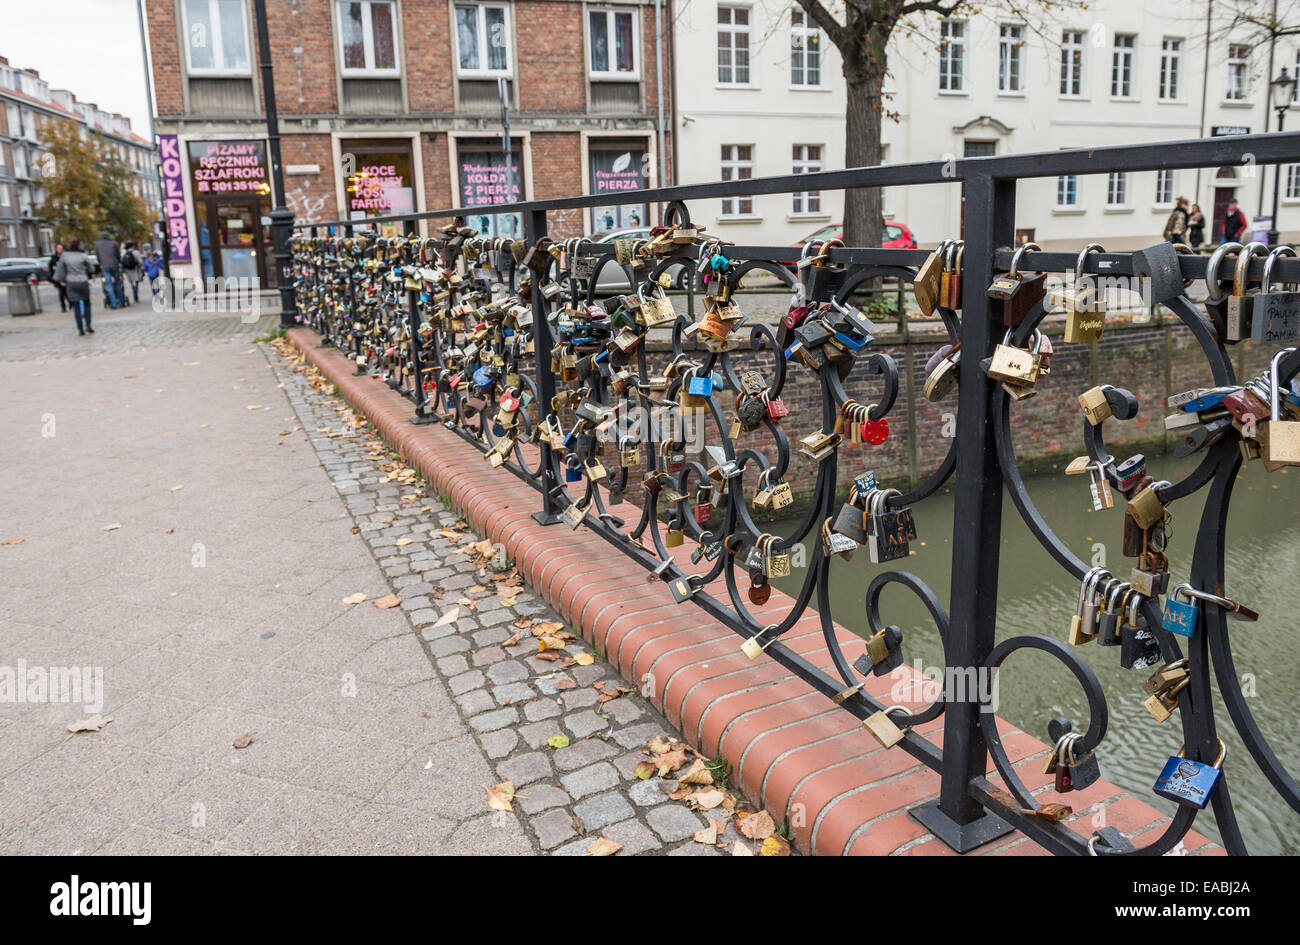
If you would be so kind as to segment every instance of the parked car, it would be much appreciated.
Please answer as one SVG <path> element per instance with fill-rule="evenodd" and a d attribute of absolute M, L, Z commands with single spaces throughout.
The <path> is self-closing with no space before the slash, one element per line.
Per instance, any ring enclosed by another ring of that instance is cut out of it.
<path fill-rule="evenodd" d="M 0 260 L 0 282 L 13 283 L 19 283 L 26 282 L 34 274 L 39 281 L 51 282 L 52 274 L 47 262 L 43 260 L 25 257 L 11 257 Z"/>
<path fill-rule="evenodd" d="M 882 233 L 882 248 L 895 249 L 914 249 L 918 248 L 914 235 L 906 224 L 896 221 L 886 221 Z M 810 242 L 824 242 L 831 239 L 842 239 L 843 223 L 833 223 L 822 227 L 795 244 L 795 248 L 801 249 Z M 796 260 L 788 260 L 787 265 L 795 265 Z"/>
<path fill-rule="evenodd" d="M 607 264 L 602 268 L 597 284 L 597 291 L 602 293 L 629 292 L 632 288 L 623 269 L 615 264 Z M 611 243 L 618 239 L 649 239 L 650 233 L 649 227 L 597 232 L 591 237 L 594 242 Z M 687 266 L 680 264 L 673 264 L 667 268 L 674 288 L 681 290 L 686 289 L 686 280 L 692 276 Z"/>

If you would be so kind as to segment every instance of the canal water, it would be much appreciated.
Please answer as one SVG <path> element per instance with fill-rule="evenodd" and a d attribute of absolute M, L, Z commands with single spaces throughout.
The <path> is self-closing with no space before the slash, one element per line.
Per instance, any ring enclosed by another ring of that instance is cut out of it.
<path fill-rule="evenodd" d="M 1233 655 L 1254 719 L 1278 757 L 1293 775 L 1300 771 L 1300 643 L 1293 623 L 1300 614 L 1300 520 L 1300 468 L 1268 473 L 1256 462 L 1244 466 L 1234 489 L 1227 534 L 1226 587 L 1229 594 L 1261 613 L 1259 623 L 1229 622 Z M 1090 643 L 1077 650 L 1100 678 L 1109 706 L 1108 732 L 1097 752 L 1103 777 L 1172 816 L 1176 805 L 1153 794 L 1152 785 L 1169 757 L 1179 751 L 1182 736 L 1177 717 L 1158 724 L 1144 707 L 1146 673 L 1119 667 L 1119 650 Z M 997 640 L 1025 634 L 1042 634 L 1064 641 L 1077 603 L 1078 583 L 1063 571 L 1032 536 L 1008 496 L 1004 501 Z M 946 603 L 949 597 L 953 495 L 947 489 L 914 507 L 918 536 L 909 559 L 873 566 L 864 549 L 849 562 L 835 561 L 830 582 L 833 617 L 841 624 L 860 633 L 865 631 L 865 592 L 871 576 L 891 566 L 917 574 Z M 1087 702 L 1072 675 L 1058 661 L 1038 651 L 1019 650 L 1002 665 L 999 714 L 1011 723 L 1046 742 L 1050 719 L 1064 715 L 1081 732 L 1087 723 Z M 1226 775 L 1238 821 L 1251 854 L 1300 854 L 1300 818 L 1272 789 L 1243 746 L 1216 692 L 1216 722 L 1227 747 Z M 1100 549 L 1113 573 L 1126 575 L 1133 562 L 1119 555 L 1124 499 L 1117 495 L 1116 509 L 1093 513 L 1086 476 L 1066 478 L 1063 474 L 1026 477 L 1028 492 L 1050 527 L 1083 560 L 1093 562 Z M 927 611 L 909 590 L 893 584 L 881 593 L 881 618 L 904 629 L 904 661 L 942 668 L 942 649 Z M 1186 579 L 1206 488 L 1172 505 L 1171 584 Z M 1165 456 L 1151 461 L 1152 475 L 1175 481 L 1195 463 Z M 1196 829 L 1219 839 L 1211 810 L 1198 815 Z M 796 568 L 791 577 L 774 583 L 794 594 L 806 572 Z"/>

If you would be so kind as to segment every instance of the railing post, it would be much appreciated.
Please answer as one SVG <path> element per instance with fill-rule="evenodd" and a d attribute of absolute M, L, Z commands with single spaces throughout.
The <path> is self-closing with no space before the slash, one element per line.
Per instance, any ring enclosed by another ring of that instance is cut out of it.
<path fill-rule="evenodd" d="M 979 364 L 995 343 L 986 290 L 993 278 L 992 263 L 998 244 L 1011 246 L 1014 234 L 1015 181 L 994 178 L 985 172 L 966 177 L 966 221 L 961 331 L 963 356 L 960 360 L 953 540 L 948 660 L 949 683 L 964 671 L 971 682 L 994 646 L 997 603 L 1003 485 L 990 409 L 993 384 Z M 951 691 L 946 705 L 940 800 L 912 810 L 913 816 L 956 851 L 964 853 L 1011 831 L 1012 827 L 984 809 L 970 794 L 970 782 L 987 774 L 988 750 L 980 725 L 987 719 L 993 725 L 994 715 L 984 716 L 971 690 L 983 687 L 967 685 L 964 697 L 958 700 Z"/>
<path fill-rule="evenodd" d="M 419 290 L 407 290 L 410 341 L 409 345 L 410 357 L 410 366 L 413 373 L 415 413 L 410 422 L 417 425 L 432 423 L 438 419 L 435 412 L 430 407 L 425 389 L 420 350 L 421 340 L 418 333 L 420 325 Z M 406 220 L 404 224 L 404 233 L 409 240 L 418 234 L 418 223 L 414 220 Z"/>
<path fill-rule="evenodd" d="M 548 416 L 556 392 L 554 376 L 551 372 L 553 342 L 546 301 L 541 292 L 540 280 L 534 275 L 530 280 L 532 287 L 530 294 L 533 318 L 534 345 L 538 395 L 539 399 L 538 412 L 539 419 Z M 556 495 L 561 486 L 549 440 L 543 436 L 539 441 L 542 475 L 543 508 L 532 516 L 539 524 L 550 525 L 561 521 Z M 547 220 L 545 210 L 529 210 L 524 215 L 525 240 L 532 246 L 547 235 Z"/>

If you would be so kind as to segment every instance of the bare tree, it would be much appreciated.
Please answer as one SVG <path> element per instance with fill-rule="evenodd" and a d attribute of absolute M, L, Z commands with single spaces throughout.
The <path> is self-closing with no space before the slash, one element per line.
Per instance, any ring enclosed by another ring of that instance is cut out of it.
<path fill-rule="evenodd" d="M 1024 21 L 1034 32 L 1047 14 L 1082 8 L 1086 0 L 1006 0 L 993 6 L 954 0 L 796 0 L 806 13 L 839 50 L 847 93 L 845 167 L 873 166 L 881 162 L 882 121 L 888 114 L 883 86 L 888 69 L 887 47 L 895 31 L 920 37 L 938 47 L 942 40 L 926 31 L 927 16 L 931 23 L 954 16 L 1002 13 Z M 880 245 L 883 220 L 879 188 L 850 189 L 845 194 L 844 234 L 849 245 Z"/>

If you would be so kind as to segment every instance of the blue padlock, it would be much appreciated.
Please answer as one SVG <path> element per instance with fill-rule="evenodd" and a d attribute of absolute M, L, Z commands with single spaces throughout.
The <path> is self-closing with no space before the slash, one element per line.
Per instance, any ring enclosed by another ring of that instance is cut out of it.
<path fill-rule="evenodd" d="M 725 269 L 731 262 L 723 255 L 715 253 L 711 258 L 709 262 L 709 267 L 719 271 Z"/>
<path fill-rule="evenodd" d="M 481 388 L 488 388 L 492 386 L 495 381 L 489 375 L 487 367 L 481 367 L 474 372 L 473 377 L 474 383 Z"/>
<path fill-rule="evenodd" d="M 1222 777 L 1222 764 L 1226 750 L 1223 741 L 1219 739 L 1219 756 L 1212 766 L 1183 757 L 1182 748 L 1179 754 L 1170 758 L 1154 785 L 1154 792 L 1183 806 L 1204 809 L 1210 801 L 1213 792 Z"/>
<path fill-rule="evenodd" d="M 1162 624 L 1165 631 L 1190 638 L 1195 634 L 1199 612 L 1198 604 L 1190 593 L 1191 588 L 1190 584 L 1182 583 L 1175 586 L 1166 599 L 1164 607 Z M 1178 599 L 1180 593 L 1186 594 L 1188 600 L 1184 601 Z"/>
<path fill-rule="evenodd" d="M 867 345 L 872 339 L 868 337 L 864 339 L 855 334 L 840 332 L 836 332 L 834 336 L 836 340 L 855 353 L 859 351 Z"/>
<path fill-rule="evenodd" d="M 571 464 L 566 460 L 565 475 L 565 482 L 578 482 L 582 480 L 582 474 L 575 456 L 571 456 L 567 458 L 573 461 Z"/>
<path fill-rule="evenodd" d="M 1189 401 L 1183 405 L 1183 411 L 1193 413 L 1211 409 L 1220 405 L 1231 389 L 1206 394 Z"/>
<path fill-rule="evenodd" d="M 863 474 L 854 478 L 854 486 L 857 496 L 861 500 L 865 500 L 870 492 L 877 488 L 877 481 L 873 470 L 869 470 Z"/>
<path fill-rule="evenodd" d="M 802 342 L 796 341 L 785 349 L 784 356 L 786 360 L 794 360 L 796 351 L 802 347 Z"/>
<path fill-rule="evenodd" d="M 706 376 L 692 376 L 688 382 L 688 393 L 692 396 L 706 398 L 712 396 L 713 390 L 713 378 Z"/>

